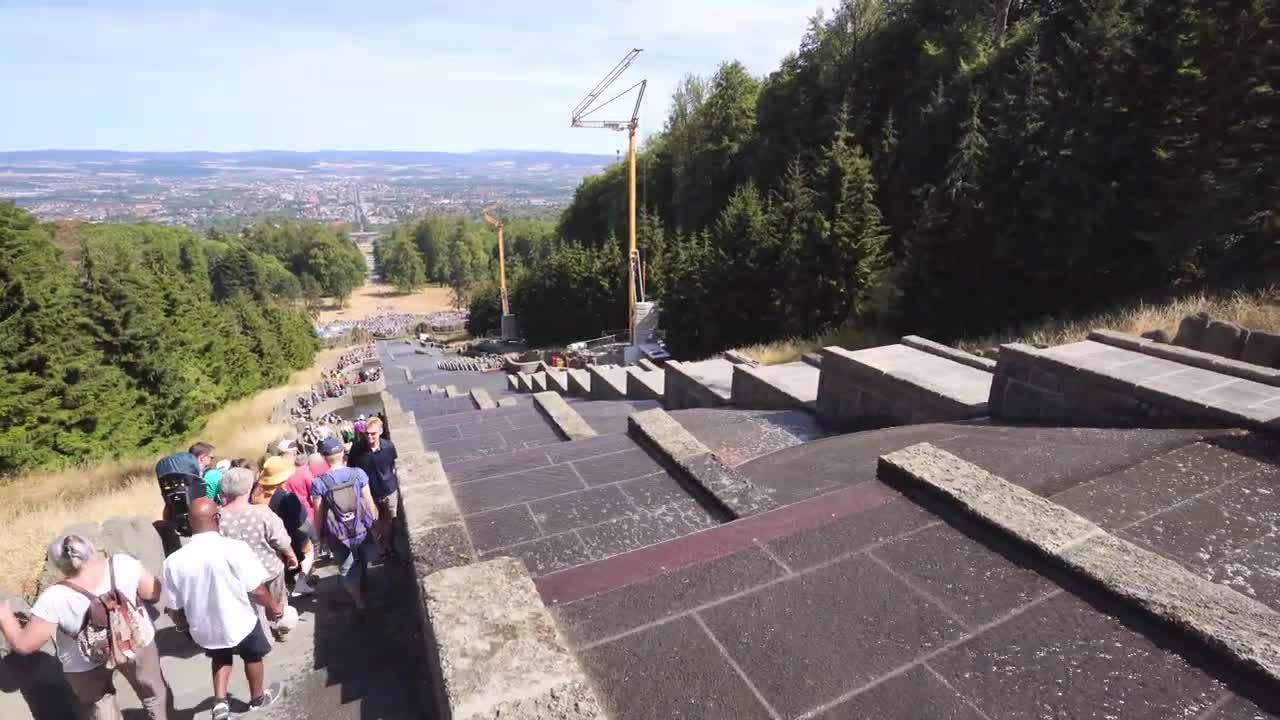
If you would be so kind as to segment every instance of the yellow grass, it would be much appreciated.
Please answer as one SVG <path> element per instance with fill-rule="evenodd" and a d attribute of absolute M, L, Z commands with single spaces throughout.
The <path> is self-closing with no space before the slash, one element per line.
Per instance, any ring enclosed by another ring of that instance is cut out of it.
<path fill-rule="evenodd" d="M 323 323 L 347 320 L 359 320 L 385 312 L 398 313 L 424 314 L 429 312 L 452 309 L 450 288 L 446 287 L 428 287 L 409 294 L 399 294 L 390 286 L 370 280 L 364 285 L 354 291 L 346 307 L 341 308 L 329 307 L 321 312 L 318 319 Z"/>
<path fill-rule="evenodd" d="M 1194 295 L 1163 303 L 1138 302 L 1112 311 L 1076 318 L 1051 318 L 1005 332 L 960 341 L 957 346 L 969 350 L 989 348 L 1010 342 L 1055 345 L 1083 340 L 1091 330 L 1106 328 L 1136 335 L 1163 328 L 1172 338 L 1184 316 L 1206 311 L 1214 318 L 1236 323 L 1247 328 L 1280 333 L 1280 285 L 1261 291 Z M 881 331 L 855 328 L 847 328 L 815 338 L 788 339 L 742 347 L 739 351 L 763 364 L 775 364 L 797 360 L 804 354 L 828 345 L 836 345 L 850 349 L 869 347 L 894 342 L 897 338 Z"/>
<path fill-rule="evenodd" d="M 68 525 L 85 522 L 100 522 L 111 516 L 138 516 L 159 518 L 162 505 L 153 469 L 158 456 L 74 468 L 56 472 L 34 472 L 15 477 L 0 487 L 0 568 L 0 590 L 31 597 L 43 565 L 43 555 L 46 544 Z M 214 445 L 217 457 L 245 457 L 257 462 L 269 443 L 292 431 L 290 425 L 269 423 L 272 408 L 289 393 L 305 388 L 320 379 L 321 371 L 333 365 L 346 348 L 335 348 L 318 353 L 315 365 L 292 375 L 288 384 L 267 390 L 224 407 L 210 417 L 203 431 L 176 449 L 182 449 L 198 438 Z"/>

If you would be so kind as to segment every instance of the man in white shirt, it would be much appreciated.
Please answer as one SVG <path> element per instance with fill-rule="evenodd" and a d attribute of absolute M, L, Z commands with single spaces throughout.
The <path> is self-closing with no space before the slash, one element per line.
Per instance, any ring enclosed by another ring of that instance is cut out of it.
<path fill-rule="evenodd" d="M 278 620 L 284 609 L 274 599 L 267 584 L 267 571 L 247 544 L 219 535 L 220 509 L 213 501 L 200 497 L 191 504 L 189 519 L 193 534 L 190 543 L 167 558 L 161 572 L 165 605 L 175 611 L 175 623 L 188 629 L 193 640 L 206 651 L 212 662 L 214 693 L 213 720 L 226 720 L 231 716 L 227 695 L 234 657 L 239 656 L 244 661 L 246 678 L 251 692 L 250 707 L 256 709 L 269 705 L 281 696 L 283 688 L 279 682 L 266 689 L 263 659 L 271 647 L 253 604 L 263 605 L 270 620 Z"/>

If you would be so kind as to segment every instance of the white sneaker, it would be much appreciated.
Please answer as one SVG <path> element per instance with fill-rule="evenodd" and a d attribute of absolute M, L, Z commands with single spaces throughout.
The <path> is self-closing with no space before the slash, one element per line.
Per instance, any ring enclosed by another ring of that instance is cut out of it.
<path fill-rule="evenodd" d="M 307 581 L 305 576 L 299 576 L 295 582 L 295 585 L 291 597 L 297 597 L 311 594 L 315 592 L 315 590 Z"/>

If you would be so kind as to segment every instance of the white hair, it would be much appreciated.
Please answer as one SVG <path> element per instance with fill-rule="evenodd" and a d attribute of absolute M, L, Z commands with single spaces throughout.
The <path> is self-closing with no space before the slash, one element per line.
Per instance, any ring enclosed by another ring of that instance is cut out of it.
<path fill-rule="evenodd" d="M 69 577 L 73 576 L 82 570 L 98 553 L 97 549 L 89 539 L 77 534 L 70 534 L 54 540 L 49 546 L 47 553 L 48 560 L 54 564 L 64 576 Z"/>
<path fill-rule="evenodd" d="M 228 501 L 249 495 L 252 490 L 255 480 L 254 472 L 247 468 L 231 468 L 222 475 L 219 487 L 220 494 Z"/>

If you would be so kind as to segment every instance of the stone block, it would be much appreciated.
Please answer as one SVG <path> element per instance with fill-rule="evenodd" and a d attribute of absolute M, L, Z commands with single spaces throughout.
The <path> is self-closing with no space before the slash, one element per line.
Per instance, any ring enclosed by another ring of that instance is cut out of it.
<path fill-rule="evenodd" d="M 545 371 L 542 371 L 530 374 L 529 379 L 532 392 L 542 392 L 547 390 L 547 377 Z"/>
<path fill-rule="evenodd" d="M 567 371 L 569 379 L 568 381 L 570 394 L 575 395 L 582 395 L 589 396 L 591 388 L 591 377 L 587 370 L 572 368 Z"/>
<path fill-rule="evenodd" d="M 508 374 L 507 377 L 507 385 L 509 390 L 514 391 L 519 391 L 520 389 L 517 378 L 515 375 Z"/>
<path fill-rule="evenodd" d="M 498 400 L 497 403 L 499 407 L 513 407 L 518 404 L 518 400 L 513 397 L 505 397 Z"/>
<path fill-rule="evenodd" d="M 1190 315 L 1183 318 L 1173 340 L 1173 344 L 1194 349 L 1200 349 L 1203 335 L 1210 320 L 1208 313 L 1201 312 L 1194 315 Z"/>
<path fill-rule="evenodd" d="M 626 396 L 631 399 L 663 401 L 665 393 L 665 372 L 661 370 L 645 370 L 640 367 L 626 368 Z"/>
<path fill-rule="evenodd" d="M 1271 333 L 1255 330 L 1251 330 L 1246 340 L 1239 359 L 1245 362 L 1270 368 L 1280 368 L 1280 334 Z"/>
<path fill-rule="evenodd" d="M 461 396 L 463 394 L 456 385 L 446 385 L 445 388 L 445 396 L 448 398 L 453 398 Z"/>
<path fill-rule="evenodd" d="M 1029 384 L 1040 389 L 1053 392 L 1059 392 L 1061 384 L 1061 378 L 1056 374 L 1047 370 L 1038 368 L 1032 368 L 1029 377 Z"/>
<path fill-rule="evenodd" d="M 590 397 L 595 400 L 620 400 L 626 398 L 626 371 L 622 368 L 601 366 L 597 365 L 589 367 L 588 372 L 590 379 Z"/>
<path fill-rule="evenodd" d="M 1010 379 L 1007 384 L 1002 403 L 1002 417 L 1010 419 L 1021 420 L 1040 419 L 1040 405 L 1042 394 L 1040 390 L 1026 382 Z"/>
<path fill-rule="evenodd" d="M 1157 329 L 1142 333 L 1140 337 L 1162 344 L 1169 344 L 1171 339 L 1166 331 L 1162 329 Z"/>
<path fill-rule="evenodd" d="M 547 390 L 567 394 L 569 391 L 568 379 L 569 377 L 567 371 L 563 369 L 553 369 L 549 368 L 546 372 L 546 384 Z"/>
<path fill-rule="evenodd" d="M 1238 359 L 1244 347 L 1247 336 L 1247 331 L 1233 323 L 1215 320 L 1210 320 L 1203 333 L 1199 350 L 1231 359 Z"/>
<path fill-rule="evenodd" d="M 470 390 L 470 394 L 477 409 L 486 410 L 498 407 L 492 399 L 487 390 L 483 388 L 474 388 Z"/>
<path fill-rule="evenodd" d="M 586 677 L 521 562 L 512 558 L 500 558 L 468 566 L 446 570 L 426 578 L 422 583 L 425 610 L 435 646 L 430 654 L 438 658 L 446 705 L 453 720 L 494 720 L 498 718 L 518 720 L 592 720 L 606 717 Z"/>
<path fill-rule="evenodd" d="M 534 394 L 533 399 L 540 412 L 548 419 L 565 438 L 571 441 L 595 437 L 597 434 L 572 407 L 571 408 L 557 392 L 547 391 Z"/>

